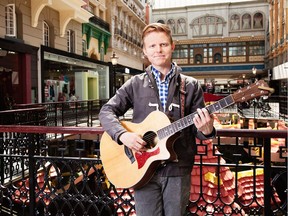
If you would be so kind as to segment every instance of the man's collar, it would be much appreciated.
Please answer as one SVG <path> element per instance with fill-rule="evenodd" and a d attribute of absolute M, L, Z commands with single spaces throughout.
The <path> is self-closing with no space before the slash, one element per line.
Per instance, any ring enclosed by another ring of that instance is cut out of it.
<path fill-rule="evenodd" d="M 171 68 L 169 72 L 166 74 L 165 79 L 173 74 L 175 70 L 175 65 L 172 61 L 171 66 Z M 155 76 L 160 78 L 160 71 L 159 71 L 154 67 L 151 65 L 151 71 L 154 75 Z"/>

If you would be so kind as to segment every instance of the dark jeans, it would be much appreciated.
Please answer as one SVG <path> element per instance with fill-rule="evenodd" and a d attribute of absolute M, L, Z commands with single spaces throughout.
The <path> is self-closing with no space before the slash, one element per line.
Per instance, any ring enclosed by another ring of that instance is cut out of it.
<path fill-rule="evenodd" d="M 191 175 L 180 176 L 172 177 L 161 177 L 156 173 L 149 183 L 143 187 L 139 189 L 135 190 L 135 196 L 136 212 L 137 216 L 184 216 L 185 212 L 189 199 L 191 182 L 190 181 Z"/>

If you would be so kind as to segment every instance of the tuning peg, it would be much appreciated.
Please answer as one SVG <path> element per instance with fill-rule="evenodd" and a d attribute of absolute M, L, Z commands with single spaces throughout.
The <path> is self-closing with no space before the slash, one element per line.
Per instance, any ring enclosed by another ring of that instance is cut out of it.
<path fill-rule="evenodd" d="M 269 91 L 271 94 L 275 92 L 274 88 L 267 87 L 263 86 L 259 86 L 258 88 L 264 90 Z"/>

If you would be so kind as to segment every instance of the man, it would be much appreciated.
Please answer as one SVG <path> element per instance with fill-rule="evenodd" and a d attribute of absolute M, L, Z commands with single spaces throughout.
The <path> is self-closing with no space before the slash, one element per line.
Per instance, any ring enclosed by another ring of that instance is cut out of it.
<path fill-rule="evenodd" d="M 134 190 L 136 210 L 137 216 L 180 216 L 184 215 L 189 199 L 190 184 L 190 176 L 194 160 L 194 156 L 196 148 L 196 143 L 195 138 L 203 140 L 211 138 L 215 136 L 215 130 L 213 126 L 213 119 L 204 107 L 203 93 L 200 84 L 196 79 L 180 74 L 181 69 L 176 64 L 171 62 L 172 54 L 174 50 L 175 46 L 172 39 L 171 32 L 168 26 L 160 23 L 152 23 L 145 27 L 142 34 L 143 50 L 145 56 L 151 64 L 144 73 L 134 76 L 123 85 L 101 110 L 99 116 L 100 121 L 103 127 L 113 140 L 122 145 L 126 146 L 135 152 L 141 152 L 146 150 L 145 146 L 146 142 L 137 134 L 125 130 L 118 121 L 117 116 L 122 116 L 128 109 L 133 108 L 133 114 L 132 121 L 135 123 L 140 123 L 153 111 L 157 109 L 167 114 L 172 121 L 180 119 L 184 115 L 196 112 L 193 120 L 194 124 L 182 130 L 180 137 L 174 142 L 174 149 L 177 155 L 177 160 L 173 161 L 166 161 L 158 168 L 149 182 L 142 187 Z M 184 113 L 181 111 L 185 105 Z M 181 103 L 183 97 L 185 102 Z"/>

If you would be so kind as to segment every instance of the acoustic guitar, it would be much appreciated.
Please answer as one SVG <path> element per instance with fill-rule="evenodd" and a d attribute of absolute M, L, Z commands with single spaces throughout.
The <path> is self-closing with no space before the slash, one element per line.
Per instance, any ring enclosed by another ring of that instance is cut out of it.
<path fill-rule="evenodd" d="M 116 142 L 105 132 L 103 134 L 100 143 L 100 155 L 107 177 L 111 183 L 120 188 L 139 188 L 146 184 L 151 178 L 159 165 L 164 161 L 177 159 L 177 156 L 173 150 L 174 141 L 178 138 L 181 130 L 192 125 L 194 116 L 197 112 L 188 115 L 172 123 L 164 113 L 159 111 L 152 111 L 142 122 L 138 124 L 127 121 L 121 121 L 121 123 L 126 130 L 139 134 L 147 143 L 148 150 L 144 152 L 135 152 L 124 145 L 120 145 Z M 275 90 L 271 88 L 262 80 L 240 89 L 234 93 L 210 105 L 206 106 L 206 108 L 211 114 L 216 112 L 235 103 L 244 102 L 260 96 L 268 95 Z"/>

